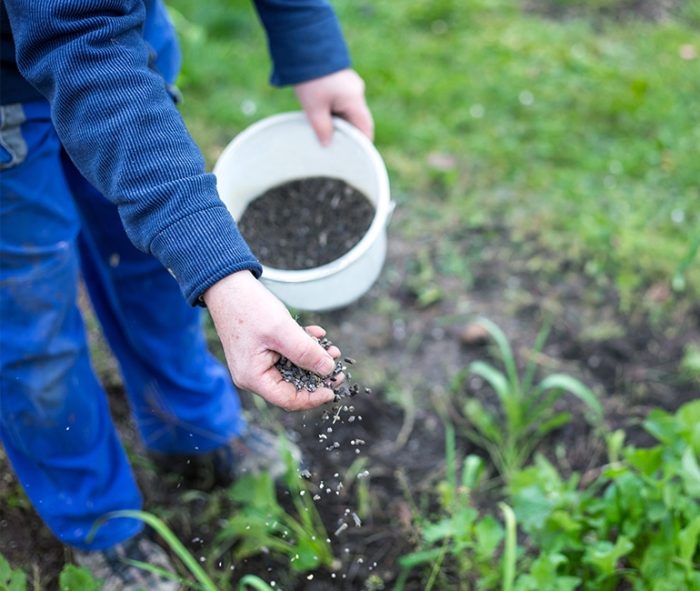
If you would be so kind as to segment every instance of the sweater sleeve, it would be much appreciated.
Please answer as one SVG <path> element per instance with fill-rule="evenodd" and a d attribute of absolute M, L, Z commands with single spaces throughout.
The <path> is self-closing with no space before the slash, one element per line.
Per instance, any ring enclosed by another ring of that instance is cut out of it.
<path fill-rule="evenodd" d="M 5 0 L 16 45 L 18 67 L 22 74 L 50 101 L 52 118 L 59 137 L 67 152 L 82 174 L 110 200 L 116 204 L 127 234 L 136 247 L 155 256 L 174 275 L 187 301 L 195 305 L 206 289 L 228 274 L 247 269 L 260 276 L 261 267 L 238 232 L 237 226 L 218 196 L 214 175 L 205 173 L 204 159 L 190 136 L 159 75 L 149 68 L 149 50 L 141 35 L 146 11 L 141 0 Z"/>
<path fill-rule="evenodd" d="M 351 61 L 338 20 L 330 4 L 325 0 L 255 0 L 255 7 L 267 33 L 269 51 L 273 62 L 273 68 L 270 80 L 273 85 L 282 86 L 304 82 L 350 67 Z"/>

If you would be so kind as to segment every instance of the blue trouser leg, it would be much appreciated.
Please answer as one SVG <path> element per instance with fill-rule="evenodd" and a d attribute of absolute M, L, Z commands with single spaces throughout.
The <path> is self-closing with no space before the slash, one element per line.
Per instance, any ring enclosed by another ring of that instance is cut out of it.
<path fill-rule="evenodd" d="M 23 111 L 20 107 L 0 108 L 2 144 L 21 156 L 0 174 L 0 438 L 18 478 L 44 522 L 65 543 L 84 548 L 107 547 L 138 532 L 142 524 L 133 520 L 112 520 L 103 526 L 89 546 L 85 540 L 95 520 L 111 510 L 141 507 L 141 500 L 123 449 L 114 430 L 104 393 L 90 366 L 84 328 L 77 301 L 79 218 L 59 165 L 60 146 L 48 117 L 48 105 L 34 102 Z M 26 112 L 26 122 L 20 123 Z"/>
<path fill-rule="evenodd" d="M 141 500 L 123 450 L 115 434 L 104 395 L 89 364 L 84 327 L 76 303 L 78 260 L 100 322 L 122 368 L 130 402 L 147 448 L 174 453 L 203 452 L 225 443 L 243 427 L 237 395 L 223 367 L 208 354 L 200 323 L 200 312 L 186 305 L 173 279 L 156 261 L 134 249 L 127 240 L 113 206 L 84 181 L 62 151 L 49 120 L 45 102 L 25 105 L 27 120 L 21 126 L 21 139 L 28 147 L 25 160 L 2 172 L 0 247 L 0 322 L 2 377 L 0 381 L 0 434 L 16 474 L 45 522 L 63 542 L 82 548 L 104 548 L 129 537 L 141 528 L 137 521 L 122 519 L 108 522 L 89 545 L 84 539 L 97 517 L 115 509 L 140 508 Z M 18 134 L 3 127 L 3 138 Z"/>
<path fill-rule="evenodd" d="M 238 397 L 226 370 L 208 351 L 202 327 L 201 311 L 191 307 L 185 302 L 174 279 L 154 258 L 139 251 L 129 241 L 122 227 L 115 207 L 96 191 L 75 169 L 68 159 L 64 157 L 64 170 L 84 224 L 79 240 L 84 279 L 94 307 L 110 346 L 119 362 L 134 415 L 145 445 L 153 451 L 177 453 L 205 452 L 223 445 L 244 427 Z"/>

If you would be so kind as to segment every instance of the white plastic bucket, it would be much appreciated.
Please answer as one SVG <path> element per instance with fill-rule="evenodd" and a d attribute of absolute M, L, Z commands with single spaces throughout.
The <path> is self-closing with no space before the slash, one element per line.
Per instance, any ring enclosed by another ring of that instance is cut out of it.
<path fill-rule="evenodd" d="M 214 168 L 220 197 L 235 219 L 239 219 L 249 202 L 270 188 L 288 181 L 305 177 L 320 176 L 339 178 L 363 192 L 375 206 L 375 216 L 365 235 L 349 252 L 328 264 L 305 270 L 286 270 L 264 266 L 262 282 L 287 305 L 296 309 L 320 311 L 338 308 L 354 302 L 368 290 L 378 277 L 386 257 L 386 228 L 394 206 L 390 198 L 389 180 L 383 160 L 374 146 L 361 132 L 343 120 L 334 117 L 334 133 L 332 143 L 326 147 L 321 146 L 304 114 L 296 112 L 276 115 L 257 122 L 238 135 L 223 151 Z"/>

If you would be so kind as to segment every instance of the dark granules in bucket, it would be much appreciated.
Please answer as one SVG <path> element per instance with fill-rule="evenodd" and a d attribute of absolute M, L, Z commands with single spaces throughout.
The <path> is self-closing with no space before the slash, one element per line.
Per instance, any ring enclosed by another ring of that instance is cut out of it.
<path fill-rule="evenodd" d="M 352 376 L 348 369 L 348 365 L 354 365 L 355 360 L 346 356 L 342 361 L 337 361 L 333 372 L 330 376 L 322 377 L 314 373 L 299 367 L 285 357 L 281 357 L 275 365 L 285 381 L 294 385 L 297 390 L 305 390 L 311 392 L 324 387 L 334 390 L 336 402 L 347 397 L 353 397 L 360 393 L 361 389 L 359 384 L 350 382 Z M 319 344 L 327 350 L 333 343 L 325 337 L 319 340 Z M 345 380 L 340 383 L 338 378 L 341 373 L 345 373 Z M 367 394 L 371 394 L 371 389 L 366 387 L 362 390 Z"/>
<path fill-rule="evenodd" d="M 365 195 L 342 180 L 328 177 L 309 177 L 292 181 L 273 187 L 252 201 L 247 207 L 238 222 L 240 231 L 253 252 L 264 265 L 275 268 L 293 270 L 313 268 L 330 262 L 340 257 L 352 249 L 366 233 L 374 216 L 374 207 Z"/>

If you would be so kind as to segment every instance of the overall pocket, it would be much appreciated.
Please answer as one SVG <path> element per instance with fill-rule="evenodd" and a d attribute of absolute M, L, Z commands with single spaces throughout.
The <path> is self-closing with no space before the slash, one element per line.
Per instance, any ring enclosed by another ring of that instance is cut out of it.
<path fill-rule="evenodd" d="M 0 170 L 8 169 L 16 166 L 22 163 L 25 159 L 27 155 L 27 144 L 21 132 L 21 125 L 26 121 L 26 117 L 22 104 L 18 103 L 15 104 L 0 106 Z"/>

